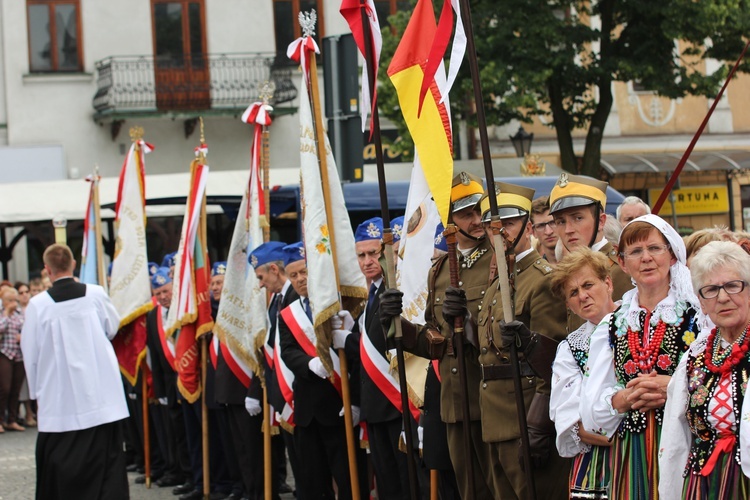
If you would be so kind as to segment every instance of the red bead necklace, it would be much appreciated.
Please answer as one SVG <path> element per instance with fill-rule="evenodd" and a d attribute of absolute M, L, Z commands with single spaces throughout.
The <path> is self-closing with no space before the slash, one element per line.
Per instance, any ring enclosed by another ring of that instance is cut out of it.
<path fill-rule="evenodd" d="M 715 359 L 719 345 L 720 337 L 718 328 L 714 327 L 708 336 L 705 355 L 705 365 L 711 372 L 716 373 L 726 374 L 743 359 L 749 350 L 748 340 L 748 325 L 744 330 L 740 337 L 726 350 L 720 356 L 721 359 Z"/>
<path fill-rule="evenodd" d="M 657 360 L 659 351 L 668 325 L 660 319 L 654 330 L 653 336 L 648 341 L 648 331 L 651 317 L 651 313 L 647 311 L 644 323 L 642 341 L 639 338 L 638 332 L 635 332 L 628 326 L 627 334 L 628 344 L 632 358 L 635 361 L 642 373 L 646 373 L 651 372 Z"/>

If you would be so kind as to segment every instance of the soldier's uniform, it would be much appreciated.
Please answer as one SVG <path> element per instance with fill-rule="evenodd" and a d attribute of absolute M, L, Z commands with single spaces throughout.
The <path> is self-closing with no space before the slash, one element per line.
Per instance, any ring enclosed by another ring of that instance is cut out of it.
<path fill-rule="evenodd" d="M 569 208 L 593 205 L 597 204 L 598 214 L 606 205 L 606 190 L 609 183 L 586 177 L 563 173 L 559 178 L 550 195 L 550 215 Z M 611 243 L 602 240 L 591 247 L 605 254 L 610 262 L 610 274 L 613 284 L 613 299 L 616 301 L 621 299 L 623 294 L 634 287 L 630 277 L 619 266 L 617 251 Z M 586 322 L 568 309 L 567 316 L 567 333 L 573 332 Z M 594 222 L 598 226 L 598 219 Z"/>
<path fill-rule="evenodd" d="M 503 347 L 499 323 L 504 317 L 499 282 L 496 277 L 486 291 L 477 320 L 479 331 L 481 376 L 479 400 L 481 410 L 483 439 L 492 446 L 494 467 L 492 477 L 497 498 L 525 498 L 527 494 L 527 482 L 519 461 L 519 444 L 520 433 L 509 349 Z M 520 258 L 510 270 L 513 276 L 515 292 L 513 296 L 515 319 L 525 324 L 531 330 L 558 341 L 565 339 L 566 314 L 564 304 L 552 294 L 548 275 L 552 272 L 552 267 L 532 248 L 521 253 Z M 570 464 L 569 460 L 558 457 L 553 436 L 550 440 L 549 459 L 546 464 L 533 470 L 537 498 L 567 498 L 567 487 Z M 534 191 L 524 187 L 497 182 L 501 191 L 497 196 L 500 218 L 515 218 L 529 214 Z M 538 368 L 519 353 L 525 406 L 529 409 L 536 394 L 549 395 L 549 381 L 537 375 L 532 367 Z M 482 198 L 483 221 L 489 220 L 489 199 Z M 546 425 L 554 437 L 554 429 L 546 411 Z M 551 355 L 554 355 L 555 343 L 551 342 Z M 548 368 L 551 375 L 551 359 Z M 526 231 L 525 223 L 521 233 Z"/>
<path fill-rule="evenodd" d="M 458 253 L 459 285 L 465 291 L 470 319 L 465 323 L 466 337 L 463 345 L 468 388 L 468 393 L 464 396 L 459 379 L 458 362 L 450 328 L 443 318 L 442 311 L 446 290 L 450 285 L 450 268 L 446 254 L 436 260 L 429 275 L 427 306 L 425 313 L 425 326 L 418 328 L 416 344 L 410 345 L 405 337 L 405 349 L 429 359 L 439 359 L 439 373 L 441 381 L 440 402 L 441 419 L 445 422 L 449 450 L 459 489 L 462 498 L 489 499 L 498 498 L 494 492 L 492 483 L 486 480 L 491 474 L 490 447 L 482 441 L 478 390 L 480 381 L 479 350 L 476 322 L 480 304 L 486 291 L 492 255 L 491 245 L 483 238 L 473 250 Z M 462 173 L 454 178 L 451 198 L 453 212 L 474 206 L 482 195 L 483 187 L 481 180 L 466 173 Z M 465 457 L 464 448 L 462 399 L 468 398 L 470 414 L 470 430 L 474 478 L 476 496 L 472 495 Z"/>

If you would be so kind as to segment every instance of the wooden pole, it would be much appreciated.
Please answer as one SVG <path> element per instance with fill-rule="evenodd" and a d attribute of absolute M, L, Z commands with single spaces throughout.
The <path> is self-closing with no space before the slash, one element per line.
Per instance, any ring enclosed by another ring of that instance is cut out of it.
<path fill-rule="evenodd" d="M 148 400 L 147 365 L 145 358 L 141 362 L 141 381 L 142 403 L 143 428 L 144 436 L 144 456 L 145 482 L 146 488 L 151 488 L 151 482 L 150 436 Z"/>
<path fill-rule="evenodd" d="M 104 261 L 103 239 L 100 209 L 99 184 L 100 180 L 98 167 L 95 167 L 93 177 L 93 200 L 95 224 L 95 235 L 98 261 L 97 259 L 97 271 L 98 283 L 108 292 L 108 284 L 106 278 L 106 271 Z"/>
<path fill-rule="evenodd" d="M 207 336 L 203 335 L 200 339 L 201 343 L 201 401 L 202 423 L 202 457 L 203 479 L 203 494 L 205 499 L 208 500 L 210 496 L 210 473 L 209 452 L 208 411 L 206 396 L 207 370 L 207 357 L 208 353 L 207 342 Z"/>
<path fill-rule="evenodd" d="M 270 195 L 269 179 L 270 163 L 270 134 L 267 126 L 262 126 L 261 142 L 262 146 L 261 151 L 261 166 L 263 181 L 263 186 L 266 220 L 263 228 L 264 242 L 268 242 L 270 239 Z"/>
<path fill-rule="evenodd" d="M 439 471 L 432 469 L 430 472 L 430 500 L 438 500 L 439 496 Z"/>
<path fill-rule="evenodd" d="M 333 219 L 331 208 L 328 172 L 325 145 L 325 134 L 320 107 L 316 58 L 315 54 L 310 54 L 310 92 L 316 137 L 319 163 L 324 198 L 330 238 L 331 253 L 333 258 L 335 277 L 337 289 L 340 289 L 335 239 L 335 229 L 332 223 Z M 360 500 L 359 483 L 352 415 L 351 410 L 351 403 L 348 374 L 348 365 L 344 349 L 339 349 L 338 354 L 341 373 L 341 383 L 348 459 L 349 463 L 350 480 L 353 500 Z"/>
<path fill-rule="evenodd" d="M 272 473 L 273 467 L 272 444 L 272 427 L 271 423 L 272 419 L 268 397 L 268 388 L 263 383 L 263 413 L 264 417 L 262 426 L 264 435 L 263 443 L 264 449 L 264 496 L 265 500 L 272 500 L 273 492 L 273 477 Z M 262 170 L 265 211 L 267 220 L 263 227 L 264 242 L 270 241 L 270 191 L 269 182 L 270 160 L 270 133 L 268 127 L 264 125 L 262 129 L 262 134 L 261 165 Z M 270 297 L 270 293 L 266 293 L 267 303 Z M 266 105 L 266 97 L 263 104 Z"/>

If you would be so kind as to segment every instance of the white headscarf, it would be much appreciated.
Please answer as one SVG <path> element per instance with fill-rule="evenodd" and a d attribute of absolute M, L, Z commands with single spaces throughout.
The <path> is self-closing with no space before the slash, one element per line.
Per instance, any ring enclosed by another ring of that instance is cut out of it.
<path fill-rule="evenodd" d="M 676 262 L 670 268 L 670 288 L 674 295 L 676 300 L 690 303 L 700 312 L 700 306 L 699 301 L 693 290 L 690 272 L 686 265 L 686 248 L 683 240 L 674 228 L 662 218 L 653 214 L 647 214 L 632 220 L 625 227 L 635 222 L 645 222 L 656 228 L 667 240 L 676 258 Z M 623 243 L 621 239 L 619 243 L 619 248 L 623 248 Z"/>

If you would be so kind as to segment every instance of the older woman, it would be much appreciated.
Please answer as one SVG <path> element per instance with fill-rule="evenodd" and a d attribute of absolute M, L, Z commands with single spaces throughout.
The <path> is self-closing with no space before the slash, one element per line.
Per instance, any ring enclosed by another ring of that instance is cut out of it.
<path fill-rule="evenodd" d="M 633 220 L 624 228 L 619 241 L 619 265 L 632 279 L 637 287 L 623 295 L 621 307 L 615 311 L 609 321 L 599 325 L 592 336 L 587 375 L 584 379 L 581 409 L 583 427 L 612 438 L 611 465 L 611 498 L 658 499 L 658 445 L 662 424 L 667 385 L 682 355 L 697 335 L 696 319 L 699 303 L 693 291 L 689 271 L 685 265 L 685 246 L 677 232 L 662 219 L 654 215 L 646 215 Z"/>
<path fill-rule="evenodd" d="M 552 387 L 550 405 L 550 418 L 554 421 L 557 434 L 556 445 L 561 457 L 574 457 L 570 478 L 570 498 L 606 499 L 609 480 L 609 442 L 606 437 L 587 431 L 581 426 L 580 405 L 582 383 L 588 358 L 590 337 L 597 325 L 603 321 L 607 322 L 616 306 L 612 299 L 613 284 L 609 272 L 609 261 L 604 254 L 585 247 L 574 251 L 562 260 L 551 274 L 551 285 L 553 293 L 564 300 L 573 313 L 587 321 L 559 345 L 553 366 Z"/>
<path fill-rule="evenodd" d="M 716 326 L 706 335 L 701 335 L 682 359 L 670 385 L 661 444 L 660 462 L 661 474 L 659 489 L 662 498 L 701 498 L 724 499 L 747 498 L 750 494 L 750 405 L 744 397 L 750 370 L 748 328 L 750 321 L 750 256 L 734 242 L 710 242 L 696 253 L 692 261 L 693 284 L 699 295 L 702 308 Z"/>

